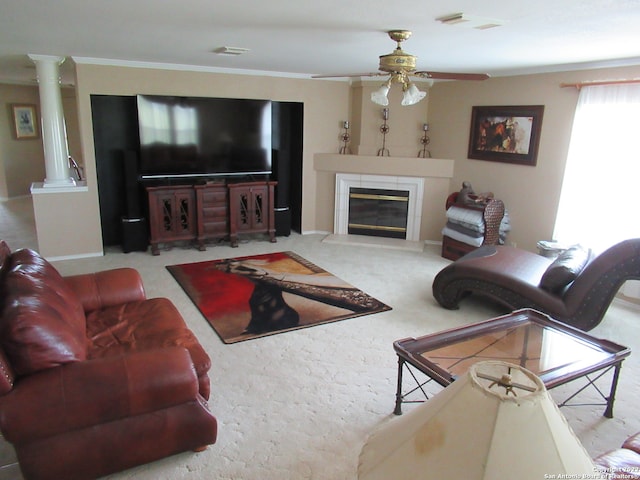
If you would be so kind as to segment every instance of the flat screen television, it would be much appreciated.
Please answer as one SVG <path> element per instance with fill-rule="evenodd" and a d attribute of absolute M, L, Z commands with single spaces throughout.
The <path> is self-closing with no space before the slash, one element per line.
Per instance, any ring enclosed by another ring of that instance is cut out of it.
<path fill-rule="evenodd" d="M 147 179 L 170 177 L 200 177 L 271 174 L 272 168 L 272 104 L 267 100 L 137 95 L 137 102 L 140 143 L 140 178 Z"/>

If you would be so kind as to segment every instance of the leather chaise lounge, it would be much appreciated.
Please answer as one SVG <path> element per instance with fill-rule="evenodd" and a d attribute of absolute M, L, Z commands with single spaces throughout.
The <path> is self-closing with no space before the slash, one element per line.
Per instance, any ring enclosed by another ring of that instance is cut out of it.
<path fill-rule="evenodd" d="M 34 251 L 22 249 L 11 253 L 5 242 L 0 241 L 0 432 L 15 449 L 24 479 L 92 479 L 185 451 L 200 451 L 216 441 L 217 421 L 208 408 L 210 359 L 173 304 L 166 298 L 147 299 L 137 270 L 123 268 L 63 278 L 54 267 Z"/>
<path fill-rule="evenodd" d="M 615 245 L 594 258 L 590 257 L 588 252 L 577 246 L 572 247 L 554 260 L 534 253 L 506 246 L 483 246 L 447 266 L 436 275 L 432 285 L 433 295 L 440 305 L 448 309 L 457 309 L 461 300 L 472 294 L 488 297 L 510 310 L 532 308 L 545 313 L 558 320 L 586 331 L 590 330 L 599 324 L 619 289 L 626 280 L 640 279 L 640 238 L 626 240 Z"/>

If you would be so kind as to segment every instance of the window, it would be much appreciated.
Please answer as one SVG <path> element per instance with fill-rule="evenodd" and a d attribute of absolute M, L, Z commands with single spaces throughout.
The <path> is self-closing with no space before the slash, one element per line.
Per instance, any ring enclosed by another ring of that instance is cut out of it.
<path fill-rule="evenodd" d="M 576 111 L 554 233 L 554 239 L 566 244 L 579 243 L 591 248 L 597 253 L 624 239 L 640 237 L 640 222 L 638 218 L 637 208 L 640 198 L 640 85 L 634 84 L 588 86 L 581 89 Z"/>

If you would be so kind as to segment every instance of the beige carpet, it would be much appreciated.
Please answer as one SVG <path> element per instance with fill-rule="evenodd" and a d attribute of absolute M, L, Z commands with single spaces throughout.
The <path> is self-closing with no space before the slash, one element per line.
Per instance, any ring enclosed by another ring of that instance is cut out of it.
<path fill-rule="evenodd" d="M 392 347 L 393 340 L 428 333 L 492 317 L 503 312 L 485 303 L 466 300 L 459 311 L 447 311 L 437 305 L 431 294 L 433 276 L 449 262 L 439 256 L 438 247 L 427 246 L 424 253 L 321 243 L 322 235 L 278 237 L 278 243 L 272 244 L 261 238 L 241 244 L 236 250 L 226 246 L 209 247 L 205 253 L 192 249 L 175 248 L 156 257 L 140 252 L 125 254 L 115 250 L 100 258 L 60 262 L 55 264 L 63 274 L 74 274 L 125 265 L 139 268 L 145 281 L 148 296 L 166 296 L 173 300 L 212 358 L 210 407 L 219 420 L 219 440 L 203 453 L 185 453 L 108 477 L 115 479 L 217 479 L 297 479 L 338 480 L 355 479 L 359 452 L 368 434 L 379 424 L 393 420 L 397 360 Z M 223 344 L 166 269 L 165 265 L 280 251 L 295 252 L 391 306 L 392 311 L 231 345 Z M 640 421 L 635 404 L 640 385 L 640 353 L 632 353 L 623 365 L 613 420 L 602 417 L 603 407 L 575 407 L 562 409 L 570 425 L 593 456 L 620 445 L 627 435 L 640 431 Z M 603 324 L 591 333 L 629 346 L 636 352 L 640 352 L 639 308 L 631 304 L 616 302 L 610 309 Z M 553 396 L 562 394 L 561 388 L 552 391 Z M 405 404 L 405 411 L 416 407 Z"/>

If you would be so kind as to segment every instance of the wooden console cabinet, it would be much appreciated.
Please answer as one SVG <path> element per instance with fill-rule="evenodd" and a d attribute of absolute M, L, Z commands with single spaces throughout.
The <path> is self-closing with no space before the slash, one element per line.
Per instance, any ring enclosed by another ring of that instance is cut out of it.
<path fill-rule="evenodd" d="M 274 194 L 275 181 L 260 182 L 232 183 L 228 184 L 229 194 L 230 241 L 232 247 L 238 247 L 238 234 L 261 233 L 267 233 L 272 243 L 276 242 L 275 233 Z"/>
<path fill-rule="evenodd" d="M 264 233 L 268 234 L 271 242 L 276 242 L 275 233 L 274 195 L 275 181 L 258 181 L 237 183 L 215 183 L 199 185 L 161 186 L 147 187 L 149 203 L 150 240 L 152 255 L 159 255 L 159 244 L 180 241 L 190 241 L 197 240 L 199 250 L 206 251 L 205 240 L 229 238 L 232 247 L 238 247 L 238 234 Z"/>
<path fill-rule="evenodd" d="M 195 193 L 192 186 L 172 186 L 162 187 L 147 187 L 149 202 L 150 240 L 152 255 L 159 255 L 158 244 L 163 243 L 169 243 L 177 241 L 192 240 L 196 238 L 196 212 Z"/>

